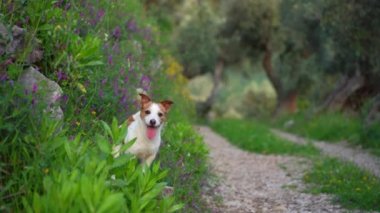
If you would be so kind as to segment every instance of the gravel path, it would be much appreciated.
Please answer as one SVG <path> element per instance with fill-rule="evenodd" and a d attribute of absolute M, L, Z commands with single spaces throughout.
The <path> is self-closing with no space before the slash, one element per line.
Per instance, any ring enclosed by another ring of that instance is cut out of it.
<path fill-rule="evenodd" d="M 261 155 L 247 152 L 239 149 L 231 145 L 223 138 L 215 133 L 207 127 L 197 127 L 200 134 L 204 136 L 204 140 L 210 149 L 210 157 L 213 172 L 220 178 L 220 182 L 212 189 L 213 197 L 220 197 L 222 201 L 217 202 L 209 196 L 204 196 L 212 208 L 214 212 L 229 212 L 233 213 L 246 212 L 345 212 L 339 205 L 332 204 L 330 196 L 324 194 L 318 195 L 313 195 L 301 192 L 306 188 L 302 182 L 303 171 L 310 165 L 305 159 L 285 156 Z"/>
<path fill-rule="evenodd" d="M 299 144 L 306 144 L 309 142 L 313 142 L 313 145 L 318 148 L 324 153 L 329 156 L 339 158 L 343 160 L 349 161 L 354 163 L 360 167 L 370 172 L 376 176 L 380 178 L 380 158 L 376 157 L 365 150 L 361 149 L 357 147 L 353 148 L 346 142 L 335 143 L 333 144 L 321 141 L 314 141 L 316 140 L 311 141 L 296 135 L 285 132 L 278 130 L 273 129 L 272 132 L 278 136 L 292 142 Z"/>

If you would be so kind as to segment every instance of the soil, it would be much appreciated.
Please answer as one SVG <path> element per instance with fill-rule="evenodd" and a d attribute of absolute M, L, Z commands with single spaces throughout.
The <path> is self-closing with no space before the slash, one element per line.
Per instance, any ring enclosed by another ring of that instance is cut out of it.
<path fill-rule="evenodd" d="M 306 169 L 310 166 L 310 162 L 302 158 L 286 156 L 268 155 L 257 154 L 244 151 L 230 144 L 222 137 L 215 133 L 208 127 L 200 126 L 196 128 L 203 137 L 210 150 L 210 162 L 213 172 L 219 180 L 205 188 L 206 192 L 204 196 L 213 212 L 229 212 L 233 213 L 246 212 L 348 212 L 334 202 L 331 196 L 324 194 L 313 195 L 305 192 L 306 187 L 303 183 L 302 178 Z"/>

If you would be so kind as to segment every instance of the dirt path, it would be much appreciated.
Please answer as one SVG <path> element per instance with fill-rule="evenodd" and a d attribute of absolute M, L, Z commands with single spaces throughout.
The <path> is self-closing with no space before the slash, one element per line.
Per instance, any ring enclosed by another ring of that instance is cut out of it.
<path fill-rule="evenodd" d="M 380 158 L 374 156 L 365 150 L 361 149 L 357 147 L 355 149 L 349 146 L 347 142 L 334 143 L 334 144 L 321 141 L 312 141 L 314 146 L 318 148 L 325 154 L 332 157 L 336 157 L 344 160 L 352 162 L 371 173 L 380 178 Z M 278 130 L 273 129 L 272 132 L 278 136 L 292 142 L 299 144 L 306 144 L 311 141 L 296 135 Z"/>
<path fill-rule="evenodd" d="M 301 179 L 304 171 L 308 166 L 308 162 L 301 158 L 269 155 L 261 155 L 247 152 L 239 149 L 231 145 L 223 138 L 215 133 L 207 127 L 197 127 L 200 134 L 204 136 L 205 143 L 209 146 L 212 169 L 215 174 L 220 177 L 220 183 L 212 190 L 214 194 L 222 198 L 223 202 L 216 202 L 208 197 L 209 202 L 215 212 L 229 212 L 233 213 L 244 212 L 345 212 L 339 205 L 332 204 L 331 197 L 324 195 L 313 195 L 301 192 L 305 189 Z"/>

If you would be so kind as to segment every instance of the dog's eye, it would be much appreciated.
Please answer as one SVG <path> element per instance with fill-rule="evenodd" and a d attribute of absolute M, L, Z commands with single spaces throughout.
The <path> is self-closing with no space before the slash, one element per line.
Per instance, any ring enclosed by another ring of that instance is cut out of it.
<path fill-rule="evenodd" d="M 159 112 L 158 115 L 160 117 L 164 116 L 163 115 L 163 113 Z"/>
<path fill-rule="evenodd" d="M 150 114 L 151 113 L 148 109 L 147 111 L 146 109 L 145 114 Z"/>

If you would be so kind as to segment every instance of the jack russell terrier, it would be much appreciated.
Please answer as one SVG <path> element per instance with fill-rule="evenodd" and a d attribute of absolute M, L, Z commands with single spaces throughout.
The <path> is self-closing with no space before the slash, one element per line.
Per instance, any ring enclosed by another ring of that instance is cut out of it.
<path fill-rule="evenodd" d="M 127 122 L 128 128 L 127 136 L 125 138 L 124 143 L 127 143 L 132 140 L 136 138 L 135 143 L 124 153 L 130 153 L 134 155 L 143 163 L 150 166 L 152 162 L 155 158 L 158 152 L 160 146 L 161 140 L 161 131 L 163 127 L 163 124 L 166 120 L 166 116 L 173 102 L 169 100 L 165 100 L 158 103 L 152 101 L 150 97 L 147 95 L 140 93 L 141 101 L 141 110 L 128 118 Z M 114 156 L 116 157 L 120 154 L 120 150 L 121 146 L 119 145 L 114 148 Z"/>

